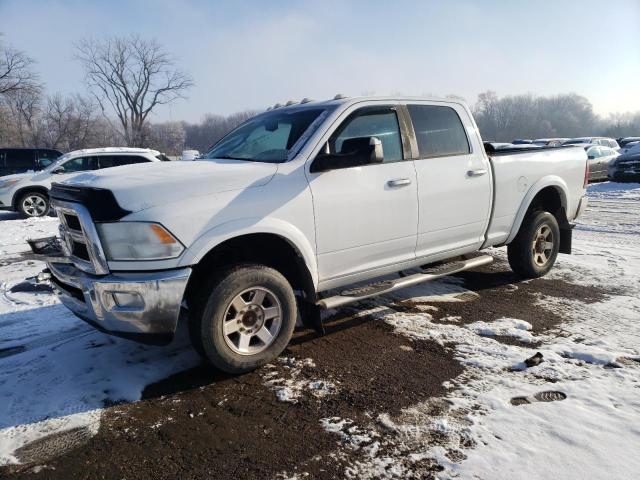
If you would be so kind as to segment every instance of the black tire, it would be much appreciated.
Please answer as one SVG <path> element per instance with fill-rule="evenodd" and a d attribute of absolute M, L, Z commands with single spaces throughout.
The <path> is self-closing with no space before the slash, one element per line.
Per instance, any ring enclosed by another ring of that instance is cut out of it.
<path fill-rule="evenodd" d="M 282 352 L 289 342 L 295 327 L 297 316 L 296 302 L 293 290 L 284 276 L 274 269 L 262 265 L 252 264 L 244 264 L 225 269 L 214 275 L 202 287 L 194 302 L 193 314 L 189 321 L 190 337 L 195 350 L 220 370 L 233 374 L 239 374 L 251 371 L 270 362 Z M 230 339 L 225 337 L 223 326 L 230 321 L 227 316 L 232 308 L 231 303 L 241 293 L 255 288 L 268 290 L 268 298 L 276 300 L 281 313 L 277 318 L 280 318 L 279 329 L 273 336 L 272 343 L 256 347 L 265 349 L 257 353 L 237 353 L 228 343 Z"/>
<path fill-rule="evenodd" d="M 22 194 L 21 194 L 16 206 L 19 213 L 28 217 L 41 217 L 45 216 L 49 213 L 50 209 L 49 197 L 44 193 L 37 191 L 28 191 Z"/>
<path fill-rule="evenodd" d="M 507 247 L 508 260 L 512 270 L 519 275 L 526 278 L 537 278 L 545 275 L 553 266 L 558 255 L 560 239 L 560 230 L 556 219 L 551 213 L 544 211 L 529 212 L 525 217 L 518 233 L 514 239 Z M 541 237 L 541 232 L 545 233 L 549 232 L 545 242 Z M 552 243 L 552 247 L 548 248 L 548 243 Z"/>

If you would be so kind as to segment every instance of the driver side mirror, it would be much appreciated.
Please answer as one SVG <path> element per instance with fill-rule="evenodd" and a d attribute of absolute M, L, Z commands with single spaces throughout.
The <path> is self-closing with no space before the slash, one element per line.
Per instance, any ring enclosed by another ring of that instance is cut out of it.
<path fill-rule="evenodd" d="M 383 148 L 381 140 L 376 137 L 361 137 L 348 139 L 343 142 L 341 150 L 346 153 L 329 153 L 328 143 L 323 152 L 319 154 L 313 162 L 310 168 L 310 173 L 316 173 L 331 170 L 378 163 L 384 162 Z"/>
<path fill-rule="evenodd" d="M 61 174 L 65 172 L 65 170 L 63 166 L 59 166 L 55 168 L 54 168 L 51 173 L 54 174 Z"/>

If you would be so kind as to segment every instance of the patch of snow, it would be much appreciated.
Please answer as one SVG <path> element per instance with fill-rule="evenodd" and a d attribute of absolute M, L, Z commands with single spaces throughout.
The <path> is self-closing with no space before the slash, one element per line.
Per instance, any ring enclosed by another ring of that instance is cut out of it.
<path fill-rule="evenodd" d="M 533 325 L 523 320 L 508 318 L 501 318 L 491 322 L 478 321 L 465 326 L 478 335 L 487 336 L 506 336 L 513 337 L 523 342 L 529 343 L 534 341 L 534 338 L 530 331 Z"/>
<path fill-rule="evenodd" d="M 274 391 L 278 400 L 284 402 L 297 403 L 304 394 L 309 393 L 316 398 L 320 398 L 337 393 L 338 389 L 336 384 L 327 380 L 318 379 L 310 380 L 302 376 L 303 368 L 316 368 L 315 362 L 311 358 L 299 359 L 291 357 L 279 357 L 276 365 L 269 364 L 270 370 L 262 373 L 262 378 L 265 386 Z"/>

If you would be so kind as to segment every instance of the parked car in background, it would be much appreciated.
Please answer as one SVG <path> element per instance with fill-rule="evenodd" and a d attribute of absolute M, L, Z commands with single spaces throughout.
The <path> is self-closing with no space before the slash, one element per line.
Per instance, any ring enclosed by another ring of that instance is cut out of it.
<path fill-rule="evenodd" d="M 553 147 L 562 145 L 568 138 L 539 138 L 541 139 L 536 139 L 532 141 L 532 144 L 539 146 L 549 146 Z"/>
<path fill-rule="evenodd" d="M 47 167 L 63 154 L 56 149 L 40 148 L 0 148 L 0 177 L 8 175 L 40 170 Z"/>
<path fill-rule="evenodd" d="M 620 148 L 624 148 L 627 144 L 640 141 L 640 137 L 638 136 L 629 136 L 627 137 L 620 137 L 616 139 L 617 143 L 619 144 Z"/>
<path fill-rule="evenodd" d="M 595 145 L 585 145 L 584 148 L 587 154 L 589 167 L 589 182 L 604 180 L 608 180 L 608 170 L 610 162 L 617 158 L 620 154 L 612 148 L 607 146 Z"/>
<path fill-rule="evenodd" d="M 166 157 L 158 151 L 148 149 L 130 148 L 99 148 L 73 151 L 62 156 L 41 171 L 6 176 L 0 179 L 0 209 L 16 211 L 30 217 L 38 217 L 46 215 L 49 211 L 49 191 L 53 181 L 60 182 L 68 179 L 81 172 L 139 163 L 165 161 Z"/>
<path fill-rule="evenodd" d="M 621 151 L 626 149 L 631 145 L 640 142 L 640 137 L 625 137 L 618 140 L 617 139 L 619 146 L 620 144 Z"/>
<path fill-rule="evenodd" d="M 516 139 L 511 142 L 514 145 L 531 144 L 532 142 L 532 140 L 528 139 Z"/>
<path fill-rule="evenodd" d="M 603 137 L 579 137 L 575 138 L 569 139 L 562 143 L 565 145 L 586 144 L 599 145 L 609 147 L 615 149 L 617 152 L 620 148 L 620 147 L 615 139 L 611 138 Z"/>
<path fill-rule="evenodd" d="M 199 157 L 201 153 L 197 150 L 183 150 L 181 156 L 181 160 L 186 161 L 192 161 Z"/>
<path fill-rule="evenodd" d="M 620 182 L 640 182 L 640 142 L 636 143 L 624 153 L 620 155 L 615 159 L 609 163 L 608 174 L 608 178 L 613 181 Z"/>
<path fill-rule="evenodd" d="M 200 161 L 131 166 L 79 175 L 51 188 L 52 203 L 61 221 L 62 251 L 47 258 L 48 273 L 62 303 L 80 317 L 102 330 L 141 341 L 167 344 L 174 337 L 179 316 L 187 322 L 194 349 L 221 370 L 235 374 L 250 371 L 273 360 L 289 344 L 298 316 L 309 325 L 318 325 L 322 309 L 331 309 L 491 263 L 492 256 L 477 251 L 505 244 L 512 269 L 525 278 L 541 277 L 551 269 L 559 253 L 571 253 L 571 223 L 584 210 L 587 158 L 583 148 L 502 150 L 487 154 L 469 108 L 460 102 L 409 98 L 337 98 L 329 101 L 308 102 L 277 108 L 255 116 L 225 136 Z M 417 268 L 444 261 L 436 266 Z"/>

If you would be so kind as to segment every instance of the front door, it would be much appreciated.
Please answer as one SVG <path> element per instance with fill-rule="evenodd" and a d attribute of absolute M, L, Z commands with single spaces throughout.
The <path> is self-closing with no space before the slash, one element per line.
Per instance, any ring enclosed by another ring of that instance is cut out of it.
<path fill-rule="evenodd" d="M 309 173 L 309 182 L 313 198 L 315 217 L 318 268 L 320 282 L 325 282 L 413 259 L 418 215 L 416 177 L 412 160 L 406 160 L 395 106 L 374 106 L 357 109 L 344 120 L 331 135 L 328 143 L 329 153 L 343 153 L 343 147 L 371 137 L 376 137 L 381 140 L 383 149 L 383 162 L 353 167 L 338 168 L 318 173 Z"/>

